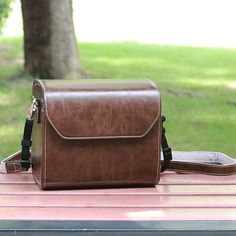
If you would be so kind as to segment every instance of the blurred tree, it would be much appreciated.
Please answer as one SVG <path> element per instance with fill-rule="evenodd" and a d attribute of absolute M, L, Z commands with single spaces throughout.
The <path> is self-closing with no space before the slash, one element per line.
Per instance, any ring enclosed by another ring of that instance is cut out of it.
<path fill-rule="evenodd" d="M 7 18 L 11 9 L 10 5 L 12 1 L 13 0 L 0 0 L 0 31 L 3 28 L 5 21 Z"/>
<path fill-rule="evenodd" d="M 21 0 L 23 17 L 24 33 L 24 43 L 25 65 L 26 70 L 32 75 L 44 79 L 56 79 L 79 78 L 81 75 L 81 69 L 77 53 L 77 48 L 72 15 L 72 0 Z"/>

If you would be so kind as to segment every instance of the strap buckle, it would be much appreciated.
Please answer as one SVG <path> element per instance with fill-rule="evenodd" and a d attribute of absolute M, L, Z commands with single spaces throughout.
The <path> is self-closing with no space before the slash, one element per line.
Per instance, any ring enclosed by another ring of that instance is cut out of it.
<path fill-rule="evenodd" d="M 29 160 L 20 160 L 20 163 L 22 167 L 23 168 L 27 170 L 30 168 L 30 164 L 31 164 Z"/>
<path fill-rule="evenodd" d="M 165 157 L 164 160 L 166 162 L 168 162 L 172 160 L 172 149 L 169 147 L 165 148 L 163 150 L 163 156 Z"/>
<path fill-rule="evenodd" d="M 36 98 L 34 96 L 29 110 L 29 111 L 27 115 L 27 119 L 30 120 L 32 120 L 34 115 L 38 108 L 38 103 Z"/>

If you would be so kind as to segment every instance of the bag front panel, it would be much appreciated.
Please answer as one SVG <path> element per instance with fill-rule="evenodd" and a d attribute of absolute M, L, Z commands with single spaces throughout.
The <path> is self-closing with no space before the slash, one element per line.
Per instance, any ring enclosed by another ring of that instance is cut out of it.
<path fill-rule="evenodd" d="M 34 177 L 42 189 L 82 188 L 115 187 L 154 186 L 159 180 L 160 167 L 161 111 L 159 89 L 151 82 L 146 80 L 126 81 L 101 80 L 95 81 L 41 81 L 35 80 L 33 88 L 33 94 L 40 103 L 39 120 L 36 116 L 33 131 L 32 162 Z"/>
<path fill-rule="evenodd" d="M 151 186 L 153 186 L 159 181 L 160 157 L 160 141 L 159 122 L 157 122 L 147 135 L 142 138 L 105 139 L 83 140 L 67 140 L 60 137 L 55 131 L 49 122 L 46 120 L 45 137 L 46 143 L 43 157 L 46 167 L 44 167 L 43 186 L 47 189 L 73 188 L 75 187 L 79 188 L 90 187 L 94 188 L 111 187 Z"/>

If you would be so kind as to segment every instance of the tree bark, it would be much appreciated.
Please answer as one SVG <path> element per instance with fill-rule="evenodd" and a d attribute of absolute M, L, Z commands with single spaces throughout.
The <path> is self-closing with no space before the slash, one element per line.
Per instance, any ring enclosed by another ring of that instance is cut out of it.
<path fill-rule="evenodd" d="M 81 69 L 77 52 L 76 40 L 74 30 L 72 14 L 72 0 L 21 0 L 23 17 L 24 33 L 24 43 L 25 65 L 26 70 L 32 75 L 44 79 L 58 79 L 79 78 L 81 74 Z"/>

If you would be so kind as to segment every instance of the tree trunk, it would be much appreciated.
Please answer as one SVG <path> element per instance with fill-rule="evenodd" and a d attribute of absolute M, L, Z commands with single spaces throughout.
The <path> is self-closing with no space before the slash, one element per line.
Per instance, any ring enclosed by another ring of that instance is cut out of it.
<path fill-rule="evenodd" d="M 43 79 L 59 79 L 78 78 L 81 74 L 81 70 L 77 53 L 77 49 L 72 16 L 72 0 L 21 0 L 23 17 L 24 31 L 24 43 L 25 63 L 25 67 L 28 72 L 33 75 Z"/>

